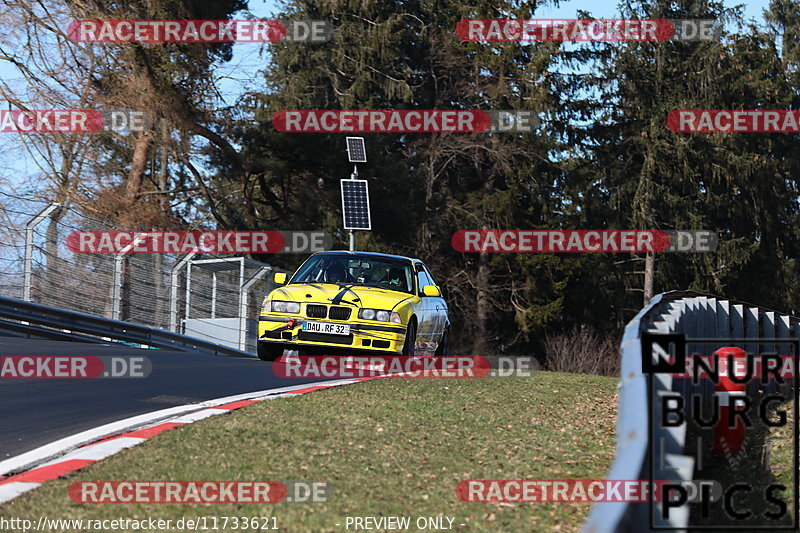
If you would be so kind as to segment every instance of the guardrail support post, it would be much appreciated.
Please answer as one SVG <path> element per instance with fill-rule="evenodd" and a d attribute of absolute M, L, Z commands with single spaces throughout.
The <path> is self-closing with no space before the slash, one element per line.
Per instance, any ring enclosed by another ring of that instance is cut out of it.
<path fill-rule="evenodd" d="M 254 284 L 268 272 L 271 270 L 271 267 L 262 267 L 246 282 L 242 285 L 240 285 L 240 309 L 239 314 L 240 326 L 239 349 L 243 351 L 247 351 L 247 312 L 249 295 L 248 292 L 250 288 Z"/>
<path fill-rule="evenodd" d="M 215 270 L 212 274 L 212 284 L 211 307 L 211 318 L 214 319 L 216 318 L 216 312 L 217 290 L 217 273 Z"/>
<path fill-rule="evenodd" d="M 185 301 L 184 320 L 188 321 L 190 316 L 191 296 L 192 269 L 192 262 L 190 261 L 187 266 L 185 293 L 184 297 Z"/>
<path fill-rule="evenodd" d="M 239 348 L 243 350 L 245 349 L 241 346 L 246 342 L 246 311 L 243 287 L 245 283 L 244 277 L 245 271 L 245 262 L 244 257 L 240 258 L 239 281 L 238 285 L 240 290 L 239 297 Z"/>
<path fill-rule="evenodd" d="M 171 270 L 170 293 L 170 331 L 177 332 L 177 325 L 178 307 L 177 303 L 178 297 L 178 279 L 180 271 L 196 254 L 195 252 L 191 252 L 180 259 Z"/>
<path fill-rule="evenodd" d="M 112 320 L 120 320 L 122 293 L 122 285 L 123 269 L 125 257 L 135 246 L 144 240 L 141 236 L 136 236 L 131 243 L 124 247 L 119 253 L 115 254 L 114 261 L 114 274 L 112 290 Z"/>
<path fill-rule="evenodd" d="M 123 259 L 124 255 L 120 253 L 115 255 L 114 262 L 114 269 L 112 291 L 112 313 L 111 318 L 115 320 L 119 320 L 121 308 L 121 292 Z"/>
<path fill-rule="evenodd" d="M 35 227 L 43 221 L 56 209 L 62 205 L 59 203 L 51 203 L 26 223 L 24 262 L 23 301 L 31 301 L 33 250 L 33 236 Z"/>

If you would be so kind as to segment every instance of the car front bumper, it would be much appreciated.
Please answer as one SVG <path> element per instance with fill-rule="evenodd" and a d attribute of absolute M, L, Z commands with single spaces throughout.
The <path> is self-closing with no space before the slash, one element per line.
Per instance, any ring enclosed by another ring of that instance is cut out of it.
<path fill-rule="evenodd" d="M 405 340 L 406 327 L 400 324 L 353 321 L 319 320 L 330 323 L 350 325 L 350 335 L 340 335 L 302 331 L 302 322 L 318 320 L 274 314 L 263 314 L 259 317 L 258 334 L 258 341 L 281 345 L 288 349 L 323 349 L 333 352 L 363 352 L 401 354 Z"/>

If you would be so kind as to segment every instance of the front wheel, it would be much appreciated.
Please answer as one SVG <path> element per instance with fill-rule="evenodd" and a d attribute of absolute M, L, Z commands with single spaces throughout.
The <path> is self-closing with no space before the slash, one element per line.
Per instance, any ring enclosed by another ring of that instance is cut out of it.
<path fill-rule="evenodd" d="M 258 358 L 263 361 L 267 361 L 272 362 L 279 358 L 283 354 L 284 350 L 282 346 L 271 343 L 263 342 L 257 342 L 257 348 Z"/>
<path fill-rule="evenodd" d="M 416 340 L 416 321 L 411 320 L 408 325 L 407 329 L 404 343 L 403 352 L 402 352 L 404 356 L 410 356 L 414 355 L 414 351 Z"/>

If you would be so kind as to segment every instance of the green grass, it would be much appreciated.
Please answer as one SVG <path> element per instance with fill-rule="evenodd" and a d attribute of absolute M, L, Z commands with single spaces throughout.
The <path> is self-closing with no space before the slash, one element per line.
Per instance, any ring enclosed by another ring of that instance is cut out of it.
<path fill-rule="evenodd" d="M 693 506 L 693 524 L 723 527 L 727 525 L 741 527 L 791 527 L 795 497 L 793 484 L 794 426 L 793 400 L 779 405 L 772 405 L 768 414 L 770 420 L 778 420 L 777 410 L 786 412 L 786 425 L 768 428 L 759 419 L 755 406 L 749 416 L 755 427 L 748 430 L 748 442 L 740 453 L 732 457 L 710 454 L 703 462 L 703 470 L 694 474 L 699 479 L 713 479 L 719 481 L 725 491 L 737 484 L 745 483 L 752 488 L 746 494 L 738 493 L 736 505 L 751 512 L 752 516 L 742 520 L 734 518 L 719 501 L 710 507 L 708 516 L 703 516 L 700 503 Z M 787 513 L 779 518 L 766 516 L 765 512 L 774 513 L 778 510 L 774 503 L 767 500 L 766 493 L 768 487 L 775 484 L 783 484 L 787 490 L 773 494 L 787 502 Z M 782 394 L 791 394 L 788 390 Z"/>
<path fill-rule="evenodd" d="M 577 531 L 589 512 L 590 503 L 467 503 L 459 501 L 454 490 L 461 479 L 603 479 L 614 454 L 617 379 L 594 376 L 537 372 L 533 378 L 439 379 L 384 379 L 315 392 L 305 396 L 266 401 L 170 431 L 60 480 L 55 480 L 0 507 L 0 516 L 101 519 L 154 517 L 178 519 L 184 516 L 275 516 L 282 531 L 345 532 L 345 516 L 454 516 L 454 531 Z M 73 504 L 66 491 L 76 480 L 224 480 L 327 481 L 335 487 L 334 497 L 327 503 L 181 505 L 167 504 Z"/>
<path fill-rule="evenodd" d="M 794 401 L 791 400 L 782 404 L 777 408 L 786 412 L 787 422 L 784 426 L 770 428 L 768 445 L 769 449 L 769 460 L 772 471 L 777 481 L 789 488 L 785 495 L 788 502 L 793 502 L 793 486 L 794 480 L 793 476 L 794 434 L 796 421 L 794 419 Z"/>

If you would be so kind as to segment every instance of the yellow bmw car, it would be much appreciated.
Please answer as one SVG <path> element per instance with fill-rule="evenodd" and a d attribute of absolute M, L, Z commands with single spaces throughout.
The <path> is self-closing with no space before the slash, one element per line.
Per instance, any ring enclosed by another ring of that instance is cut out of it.
<path fill-rule="evenodd" d="M 263 302 L 258 329 L 258 355 L 261 360 L 274 361 L 287 349 L 308 353 L 352 354 L 365 352 L 405 355 L 447 355 L 449 348 L 449 332 L 450 324 L 446 302 L 427 268 L 420 260 L 399 256 L 366 252 L 330 251 L 316 253 L 306 260 L 288 280 L 286 273 L 275 273 L 274 280 L 280 287 L 270 292 Z"/>

